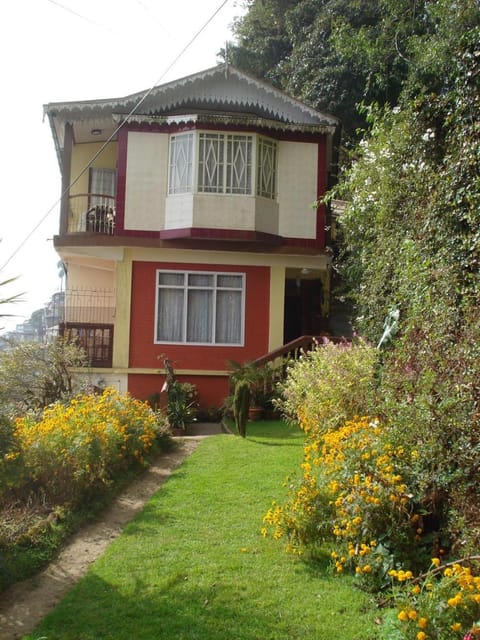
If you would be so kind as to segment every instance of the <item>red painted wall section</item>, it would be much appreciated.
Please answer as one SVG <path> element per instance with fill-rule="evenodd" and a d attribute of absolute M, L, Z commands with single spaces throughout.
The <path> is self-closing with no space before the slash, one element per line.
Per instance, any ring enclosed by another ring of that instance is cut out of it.
<path fill-rule="evenodd" d="M 266 267 L 219 265 L 203 265 L 176 263 L 166 263 L 134 262 L 132 272 L 132 291 L 130 357 L 130 367 L 158 368 L 163 370 L 163 357 L 166 356 L 173 361 L 175 369 L 212 370 L 228 370 L 228 359 L 240 362 L 254 359 L 268 352 L 270 270 Z M 246 279 L 245 314 L 245 343 L 242 347 L 154 344 L 156 269 L 169 269 L 232 272 L 245 273 Z"/>
<path fill-rule="evenodd" d="M 178 376 L 177 378 L 181 383 L 189 382 L 197 387 L 199 406 L 203 410 L 215 407 L 217 408 L 221 406 L 224 400 L 229 394 L 229 378 L 224 376 Z M 165 408 L 167 401 L 167 394 L 162 389 L 165 378 L 163 374 L 142 375 L 134 374 L 130 374 L 128 378 L 128 387 L 130 394 L 139 399 L 143 400 L 147 400 L 154 394 L 160 393 L 160 407 Z"/>

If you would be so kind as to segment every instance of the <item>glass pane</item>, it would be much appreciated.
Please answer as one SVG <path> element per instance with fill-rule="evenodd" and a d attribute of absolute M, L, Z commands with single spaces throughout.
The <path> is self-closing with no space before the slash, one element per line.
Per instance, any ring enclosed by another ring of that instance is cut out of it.
<path fill-rule="evenodd" d="M 158 272 L 158 284 L 166 286 L 179 286 L 184 287 L 184 273 L 178 273 Z"/>
<path fill-rule="evenodd" d="M 193 145 L 193 133 L 184 135 L 172 136 L 170 150 L 170 165 L 169 188 L 169 193 L 184 193 L 191 192 L 192 182 L 192 167 Z"/>
<path fill-rule="evenodd" d="M 276 143 L 265 139 L 259 139 L 259 146 L 258 170 L 257 181 L 257 195 L 269 198 L 275 198 L 276 184 Z"/>
<path fill-rule="evenodd" d="M 184 294 L 183 290 L 173 289 L 166 289 L 160 288 L 158 292 L 157 323 L 157 330 L 156 341 L 181 342 L 183 337 L 182 333 L 184 306 Z"/>
<path fill-rule="evenodd" d="M 188 307 L 187 330 L 187 342 L 212 343 L 212 313 L 213 291 L 190 290 L 188 293 Z"/>
<path fill-rule="evenodd" d="M 188 282 L 189 286 L 193 286 L 197 287 L 202 286 L 209 287 L 213 287 L 214 283 L 214 278 L 213 274 L 206 274 L 203 273 L 199 274 L 188 274 Z"/>
<path fill-rule="evenodd" d="M 228 288 L 232 288 L 241 289 L 242 287 L 242 276 L 238 275 L 230 275 L 220 274 L 218 276 L 217 283 L 218 287 Z"/>
<path fill-rule="evenodd" d="M 251 136 L 227 136 L 227 186 L 226 190 L 228 193 L 245 194 L 251 193 L 251 168 L 252 140 Z"/>
<path fill-rule="evenodd" d="M 226 291 L 217 291 L 216 318 L 216 331 L 215 342 L 221 344 L 241 344 L 241 332 L 242 316 L 241 311 L 242 305 L 241 303 L 242 297 L 240 292 Z"/>
<path fill-rule="evenodd" d="M 219 134 L 200 134 L 199 139 L 199 159 L 198 192 L 214 192 L 219 193 L 223 192 L 223 165 L 224 143 L 223 136 Z"/>

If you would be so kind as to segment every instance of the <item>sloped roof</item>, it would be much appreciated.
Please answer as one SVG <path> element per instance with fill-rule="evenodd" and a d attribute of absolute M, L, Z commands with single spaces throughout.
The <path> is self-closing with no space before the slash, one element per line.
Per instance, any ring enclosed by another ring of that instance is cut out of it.
<path fill-rule="evenodd" d="M 74 125 L 77 141 L 84 136 L 88 136 L 93 129 L 98 129 L 106 134 L 103 139 L 114 133 L 119 120 L 130 119 L 138 120 L 152 118 L 160 119 L 174 115 L 203 113 L 213 115 L 222 113 L 255 120 L 259 118 L 280 124 L 300 128 L 322 130 L 333 132 L 339 125 L 338 119 L 329 114 L 318 111 L 268 84 L 252 77 L 229 65 L 223 64 L 141 92 L 120 98 L 50 103 L 44 106 L 44 114 L 48 116 L 58 152 L 63 146 L 64 123 L 69 122 Z"/>

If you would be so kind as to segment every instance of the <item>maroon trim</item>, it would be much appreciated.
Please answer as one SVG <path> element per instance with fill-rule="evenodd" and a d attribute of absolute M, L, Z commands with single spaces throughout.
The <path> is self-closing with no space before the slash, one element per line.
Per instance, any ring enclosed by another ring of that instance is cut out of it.
<path fill-rule="evenodd" d="M 249 242 L 253 241 L 271 244 L 283 244 L 282 238 L 278 235 L 261 232 L 246 230 L 218 229 L 202 228 L 182 228 L 180 229 L 173 229 L 163 230 L 159 232 L 160 238 L 164 240 L 170 240 L 183 238 L 190 239 L 204 239 L 208 240 L 212 239 L 230 241 L 245 241 Z"/>
<path fill-rule="evenodd" d="M 118 134 L 118 147 L 117 170 L 116 210 L 115 223 L 116 227 L 115 231 L 115 235 L 125 235 L 124 227 L 125 209 L 126 180 L 127 164 L 127 152 L 128 132 L 126 128 L 121 128 Z"/>
<path fill-rule="evenodd" d="M 274 139 L 285 141 L 319 142 L 321 139 L 325 140 L 327 134 L 318 132 L 284 131 L 267 126 L 251 125 L 225 125 L 207 122 L 197 121 L 183 122 L 181 123 L 164 123 L 160 124 L 152 123 L 130 123 L 122 127 L 122 131 L 129 131 L 171 134 L 193 131 L 200 129 L 203 130 L 223 132 L 229 132 L 233 131 L 238 132 L 266 135 Z"/>

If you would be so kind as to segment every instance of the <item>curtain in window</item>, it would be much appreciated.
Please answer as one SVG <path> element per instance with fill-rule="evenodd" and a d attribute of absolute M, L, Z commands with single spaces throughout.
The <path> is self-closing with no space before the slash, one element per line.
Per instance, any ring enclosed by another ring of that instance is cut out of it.
<path fill-rule="evenodd" d="M 224 151 L 223 136 L 219 134 L 200 134 L 199 139 L 198 185 L 198 192 L 223 193 L 224 171 Z"/>
<path fill-rule="evenodd" d="M 226 192 L 234 194 L 252 194 L 252 136 L 230 135 L 227 138 L 227 160 L 226 167 L 227 171 L 226 184 Z"/>
<path fill-rule="evenodd" d="M 170 150 L 169 193 L 188 193 L 192 191 L 192 182 L 193 142 L 193 134 L 185 134 L 181 135 L 172 136 L 171 141 Z"/>
<path fill-rule="evenodd" d="M 107 202 L 105 202 L 106 199 L 99 196 L 106 196 L 115 197 L 116 191 L 116 169 L 90 168 L 90 174 L 89 178 L 90 182 L 89 192 L 94 195 L 90 196 L 90 206 L 101 205 L 114 206 L 112 201 L 109 197 Z"/>

